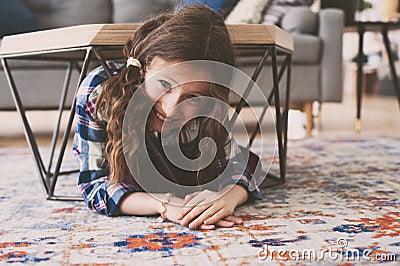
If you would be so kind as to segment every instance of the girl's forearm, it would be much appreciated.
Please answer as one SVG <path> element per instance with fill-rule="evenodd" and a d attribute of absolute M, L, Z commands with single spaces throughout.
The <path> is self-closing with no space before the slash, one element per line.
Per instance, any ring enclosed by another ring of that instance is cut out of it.
<path fill-rule="evenodd" d="M 120 213 L 127 215 L 154 215 L 159 213 L 162 211 L 162 207 L 160 199 L 164 199 L 165 195 L 163 194 L 153 194 L 151 195 L 145 192 L 137 192 L 126 195 L 122 200 L 120 204 Z"/>

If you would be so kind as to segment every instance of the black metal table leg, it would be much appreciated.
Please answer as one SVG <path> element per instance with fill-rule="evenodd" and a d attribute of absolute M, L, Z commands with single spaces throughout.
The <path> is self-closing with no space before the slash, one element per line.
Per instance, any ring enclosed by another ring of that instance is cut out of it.
<path fill-rule="evenodd" d="M 283 151 L 284 157 L 283 155 L 284 165 L 284 171 L 285 175 L 282 177 L 283 181 L 285 180 L 286 176 L 286 170 L 287 154 L 288 132 L 287 134 L 288 128 L 288 117 L 290 105 L 290 95 L 291 75 L 291 63 L 292 57 L 291 55 L 287 55 L 287 64 L 288 64 L 286 73 L 287 77 L 286 86 L 286 94 L 285 105 L 283 115 L 283 136 L 284 140 L 283 147 Z"/>
<path fill-rule="evenodd" d="M 56 183 L 58 179 L 59 174 L 66 147 L 69 137 L 75 113 L 76 98 L 75 97 L 71 106 L 70 113 L 66 128 L 64 134 L 57 162 L 55 168 L 54 173 L 51 179 L 48 196 L 48 199 L 61 199 L 61 197 L 54 196 L 54 191 Z M 75 93 L 77 92 L 81 83 L 86 76 L 89 67 L 91 54 L 92 54 L 92 49 L 88 47 L 85 57 L 84 61 L 80 75 Z M 62 197 L 63 200 L 67 200 L 71 197 Z M 77 198 L 73 196 L 72 200 L 77 200 Z"/>
<path fill-rule="evenodd" d="M 101 52 L 97 49 L 93 49 L 95 55 L 101 65 L 109 78 L 110 78 L 114 75 L 113 74 L 107 64 L 105 60 L 101 54 Z"/>
<path fill-rule="evenodd" d="M 61 96 L 58 108 L 58 115 L 55 128 L 53 133 L 51 145 L 51 149 L 50 153 L 49 162 L 47 170 L 48 177 L 47 182 L 51 176 L 51 171 L 53 160 L 56 145 L 59 133 L 61 121 L 67 95 L 72 72 L 72 62 L 69 62 L 68 65 L 66 74 L 64 82 Z"/>
<path fill-rule="evenodd" d="M 61 165 L 71 129 L 75 112 L 75 108 L 76 102 L 75 97 L 71 107 L 69 119 L 60 150 L 60 154 L 57 163 L 54 174 L 51 180 L 49 191 L 48 199 L 53 200 L 72 200 L 74 201 L 79 200 L 83 200 L 82 198 L 63 196 L 55 196 L 54 192 L 58 177 L 61 173 L 60 172 Z M 88 48 L 81 70 L 79 80 L 77 86 L 76 92 L 77 92 L 81 83 L 86 76 L 90 62 L 91 55 L 94 53 L 98 61 L 105 71 L 109 77 L 112 77 L 113 75 L 105 60 L 102 56 L 100 51 L 98 49 Z M 79 171 L 72 171 L 74 172 L 80 172 Z"/>
<path fill-rule="evenodd" d="M 271 103 L 272 98 L 274 98 L 274 103 L 276 110 L 276 128 L 278 145 L 279 161 L 279 177 L 273 174 L 268 173 L 262 185 L 264 187 L 268 187 L 282 184 L 285 182 L 286 174 L 287 135 L 287 127 L 290 91 L 291 59 L 291 55 L 287 54 L 278 74 L 277 55 L 277 51 L 275 47 L 268 47 L 259 62 L 245 91 L 228 125 L 228 129 L 232 128 L 234 123 L 246 101 L 254 82 L 256 81 L 268 57 L 271 56 L 272 60 L 273 87 L 268 98 L 268 104 Z M 285 72 L 287 76 L 286 97 L 285 105 L 283 111 L 281 112 L 279 92 L 279 83 Z M 250 149 L 259 128 L 255 128 L 252 133 L 248 144 L 247 149 Z M 258 123 L 261 123 L 268 106 L 263 106 L 263 111 L 258 119 Z"/>
<path fill-rule="evenodd" d="M 241 110 L 244 106 L 246 102 L 246 100 L 249 95 L 254 84 L 258 78 L 265 63 L 268 58 L 271 54 L 271 48 L 267 47 L 265 51 L 256 68 L 252 75 L 251 80 L 247 86 L 233 114 L 231 119 L 228 122 L 228 124 L 226 128 L 229 130 L 231 130 Z"/>
<path fill-rule="evenodd" d="M 79 172 L 78 170 L 74 170 L 61 172 L 60 170 L 66 147 L 71 130 L 72 125 L 75 112 L 75 101 L 71 104 L 70 114 L 67 126 L 64 135 L 54 172 L 52 172 L 52 165 L 60 128 L 60 124 L 65 104 L 68 89 L 71 77 L 72 66 L 77 64 L 75 62 L 69 62 L 65 77 L 58 109 L 58 115 L 51 142 L 49 163 L 47 167 L 44 164 L 33 132 L 27 119 L 24 106 L 11 72 L 6 58 L 1 58 L 6 77 L 18 112 L 22 120 L 25 134 L 28 144 L 33 155 L 35 164 L 43 187 L 47 196 L 47 199 L 72 200 L 82 200 L 82 197 L 66 196 L 55 196 L 54 191 L 58 176 L 73 173 Z M 77 86 L 79 86 L 86 74 L 89 66 L 91 53 L 91 48 L 88 48 L 83 66 L 81 70 L 79 81 Z"/>
<path fill-rule="evenodd" d="M 398 78 L 394 62 L 394 60 L 390 47 L 390 42 L 388 36 L 388 31 L 387 27 L 382 27 L 382 31 L 381 31 L 383 38 L 384 43 L 388 58 L 390 69 L 391 74 L 394 87 L 397 97 L 399 105 L 400 108 L 400 90 Z"/>
<path fill-rule="evenodd" d="M 268 102 L 271 102 L 273 97 L 276 113 L 276 126 L 278 146 L 279 164 L 279 177 L 271 173 L 267 174 L 266 178 L 260 186 L 264 188 L 284 184 L 286 177 L 286 169 L 287 147 L 287 135 L 288 115 L 290 99 L 291 68 L 291 55 L 287 53 L 284 64 L 282 67 L 286 68 L 286 75 L 287 79 L 286 90 L 286 97 L 283 110 L 281 111 L 279 92 L 279 82 L 282 77 L 284 68 L 283 70 L 281 67 L 279 75 L 277 73 L 276 50 L 272 55 L 272 61 L 273 81 L 274 85 L 272 90 L 268 98 Z"/>
<path fill-rule="evenodd" d="M 361 109 L 362 97 L 363 75 L 364 53 L 363 54 L 364 37 L 364 33 L 365 31 L 363 26 L 362 25 L 358 25 L 359 42 L 357 60 L 357 88 L 356 92 L 357 102 L 357 111 L 355 124 L 355 128 L 356 132 L 360 132 L 361 130 Z"/>
<path fill-rule="evenodd" d="M 34 157 L 35 165 L 45 192 L 48 194 L 49 190 L 46 180 L 46 174 L 45 176 L 46 170 L 42 158 L 39 151 L 37 143 L 34 137 L 34 135 L 27 118 L 23 104 L 16 85 L 8 64 L 7 59 L 3 58 L 1 59 L 6 78 L 10 88 L 16 108 L 22 120 L 26 139 Z"/>
<path fill-rule="evenodd" d="M 268 105 L 264 106 L 262 112 L 259 117 L 259 123 L 256 124 L 258 125 L 254 128 L 250 137 L 249 143 L 247 147 L 248 149 L 251 147 L 254 140 L 256 136 L 259 132 L 260 131 L 259 124 L 263 119 L 265 115 L 270 103 L 271 103 L 273 95 L 274 95 L 274 90 L 272 89 L 267 99 L 268 103 Z M 288 67 L 290 60 L 288 56 L 287 56 L 279 70 L 278 78 L 278 82 L 280 82 L 283 76 L 283 75 Z"/>
<path fill-rule="evenodd" d="M 280 108 L 279 84 L 277 67 L 277 63 L 276 52 L 275 48 L 271 48 L 273 49 L 272 58 L 272 67 L 273 81 L 274 97 L 274 101 L 276 112 L 276 129 L 278 144 L 279 161 L 280 169 L 280 178 L 284 180 L 285 178 L 285 162 L 283 149 L 282 130 L 282 116 Z"/>

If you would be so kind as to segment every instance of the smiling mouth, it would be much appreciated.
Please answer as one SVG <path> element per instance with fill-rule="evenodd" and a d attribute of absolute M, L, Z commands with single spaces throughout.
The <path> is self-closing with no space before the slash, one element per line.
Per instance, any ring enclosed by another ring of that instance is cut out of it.
<path fill-rule="evenodd" d="M 167 118 L 160 113 L 158 111 L 154 110 L 156 117 L 162 121 L 169 122 L 173 121 L 169 118 Z"/>

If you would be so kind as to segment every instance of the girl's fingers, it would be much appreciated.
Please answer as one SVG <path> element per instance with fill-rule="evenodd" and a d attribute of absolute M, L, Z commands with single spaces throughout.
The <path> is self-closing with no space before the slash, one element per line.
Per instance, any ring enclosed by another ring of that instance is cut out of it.
<path fill-rule="evenodd" d="M 199 192 L 195 192 L 187 195 L 185 196 L 184 201 L 182 204 L 183 205 L 185 205 L 192 199 L 200 193 L 200 190 Z"/>
<path fill-rule="evenodd" d="M 205 224 L 215 224 L 221 220 L 226 216 L 226 214 L 224 209 L 220 209 L 219 211 L 213 214 L 213 215 L 206 219 L 204 221 Z"/>
<path fill-rule="evenodd" d="M 211 230 L 215 229 L 215 225 L 210 225 L 202 224 L 200 227 L 201 230 Z"/>
<path fill-rule="evenodd" d="M 239 217 L 231 215 L 224 217 L 223 220 L 232 222 L 237 225 L 240 224 L 244 223 L 243 222 L 243 220 Z"/>
<path fill-rule="evenodd" d="M 185 199 L 185 203 L 186 202 L 184 207 L 192 207 L 201 203 L 208 204 L 213 202 L 221 196 L 218 192 L 210 191 L 206 189 L 205 190 L 197 192 L 188 195 L 196 194 L 194 196 L 194 197 L 187 201 Z"/>
<path fill-rule="evenodd" d="M 187 202 L 185 199 L 186 203 L 185 202 L 184 207 L 189 207 L 187 208 L 193 207 L 199 205 L 199 204 L 207 199 L 207 195 L 204 193 L 203 193 L 200 192 L 195 195 L 189 200 Z"/>
<path fill-rule="evenodd" d="M 219 221 L 214 225 L 221 227 L 228 228 L 229 228 L 234 226 L 235 224 L 235 223 L 231 221 L 221 220 Z"/>
<path fill-rule="evenodd" d="M 189 223 L 189 228 L 193 229 L 196 228 L 200 227 L 202 224 L 206 224 L 203 222 L 210 217 L 217 212 L 218 212 L 219 208 L 217 206 L 213 205 L 210 206 L 206 208 L 208 209 L 203 210 L 200 215 L 197 216 L 193 221 Z"/>
<path fill-rule="evenodd" d="M 192 222 L 197 217 L 201 215 L 209 206 L 210 205 L 206 205 L 202 204 L 203 205 L 196 206 L 192 208 L 187 212 L 185 214 L 180 220 L 181 220 L 181 225 L 185 226 Z M 198 226 L 204 223 L 202 221 Z M 192 228 L 194 227 L 189 227 Z M 185 210 L 184 211 L 185 213 Z"/>
<path fill-rule="evenodd" d="M 179 220 L 184 218 L 190 212 L 201 203 L 204 201 L 204 198 L 200 195 L 197 194 L 184 205 L 180 214 L 177 218 Z"/>

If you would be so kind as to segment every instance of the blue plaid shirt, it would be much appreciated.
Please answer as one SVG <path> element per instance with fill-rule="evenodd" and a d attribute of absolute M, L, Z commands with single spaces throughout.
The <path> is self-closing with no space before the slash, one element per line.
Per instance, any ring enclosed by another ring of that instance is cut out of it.
<path fill-rule="evenodd" d="M 130 193 L 144 191 L 139 185 L 126 182 L 120 182 L 116 184 L 109 183 L 109 176 L 108 163 L 105 157 L 105 147 L 107 140 L 107 135 L 105 126 L 95 107 L 97 99 L 102 89 L 101 85 L 108 77 L 101 66 L 88 74 L 81 84 L 76 96 L 76 106 L 77 128 L 74 138 L 73 151 L 80 164 L 80 169 L 78 185 L 84 199 L 88 207 L 108 216 L 116 216 L 120 214 L 119 209 L 119 205 L 123 197 Z M 230 159 L 235 166 L 233 171 L 229 173 L 232 178 L 229 180 L 224 180 L 219 186 L 219 190 L 227 185 L 235 183 L 245 187 L 249 192 L 249 187 L 251 176 L 250 170 L 246 168 L 243 174 L 240 174 L 244 168 L 245 162 L 239 147 L 230 135 L 227 140 L 225 148 L 226 158 L 218 161 L 218 167 L 222 169 L 216 169 L 219 173 L 226 165 Z M 193 127 L 186 127 L 186 131 L 182 130 L 182 135 L 179 140 L 189 144 L 197 134 L 193 136 Z M 250 199 L 254 198 L 261 199 L 262 195 L 258 187 L 248 194 Z M 108 66 L 114 71 L 118 71 L 121 67 L 111 62 Z M 235 174 L 235 169 L 239 169 Z"/>

